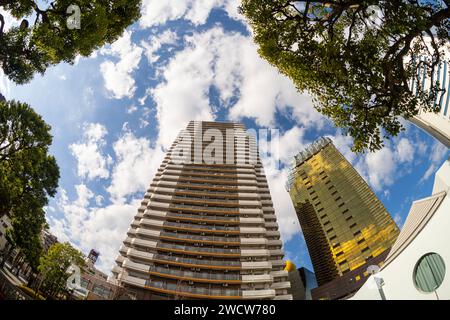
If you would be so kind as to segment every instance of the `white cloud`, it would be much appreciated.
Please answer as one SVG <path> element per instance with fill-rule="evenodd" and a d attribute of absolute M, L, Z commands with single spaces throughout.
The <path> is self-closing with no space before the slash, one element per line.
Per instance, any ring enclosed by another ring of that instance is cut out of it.
<path fill-rule="evenodd" d="M 412 145 L 409 140 L 405 138 L 401 138 L 397 145 L 397 148 L 396 153 L 397 157 L 400 162 L 411 162 L 414 158 L 414 149 Z"/>
<path fill-rule="evenodd" d="M 263 164 L 271 195 L 280 230 L 281 236 L 284 242 L 288 241 L 301 230 L 291 198 L 285 187 L 288 173 L 288 167 L 282 170 L 277 161 L 277 157 L 273 153 L 270 157 L 263 151 L 261 154 Z M 281 165 L 289 165 L 294 155 L 305 147 L 304 136 L 304 128 L 294 127 L 279 136 L 279 144 L 278 148 L 279 152 Z"/>
<path fill-rule="evenodd" d="M 76 202 L 75 203 L 76 205 L 84 207 L 88 205 L 90 200 L 91 199 L 92 199 L 94 195 L 92 191 L 84 184 L 80 184 L 82 185 L 76 185 L 75 187 L 78 198 Z"/>
<path fill-rule="evenodd" d="M 167 0 L 163 1 L 155 0 L 144 0 L 141 11 L 142 15 L 139 23 L 142 28 L 146 28 L 165 24 L 166 22 L 180 19 L 184 19 L 197 26 L 205 24 L 211 12 L 215 8 L 221 8 L 225 10 L 230 18 L 235 20 L 244 21 L 243 16 L 238 13 L 239 0 L 187 0 L 183 1 L 177 0 Z"/>
<path fill-rule="evenodd" d="M 131 131 L 127 131 L 114 143 L 113 147 L 115 154 L 116 162 L 112 172 L 112 179 L 111 184 L 107 189 L 111 196 L 112 201 L 118 203 L 124 203 L 127 196 L 137 192 L 142 192 L 146 190 L 163 159 L 164 154 L 160 147 L 151 148 L 149 139 L 143 138 L 137 138 Z"/>
<path fill-rule="evenodd" d="M 167 45 L 175 45 L 179 39 L 176 33 L 169 29 L 156 36 L 151 36 L 149 42 L 141 41 L 141 45 L 145 50 L 144 52 L 147 58 L 149 63 L 152 64 L 158 61 L 160 57 L 156 53 L 162 46 Z"/>
<path fill-rule="evenodd" d="M 129 114 L 133 114 L 136 110 L 137 112 L 137 107 L 133 104 L 134 105 L 130 105 L 127 109 L 127 113 Z"/>
<path fill-rule="evenodd" d="M 396 213 L 394 217 L 394 221 L 400 229 L 402 228 L 404 223 L 403 219 L 399 213 Z"/>
<path fill-rule="evenodd" d="M 96 196 L 95 197 L 95 202 L 97 206 L 101 206 L 103 202 L 104 198 L 102 197 L 104 196 L 98 195 Z"/>
<path fill-rule="evenodd" d="M 396 169 L 397 167 L 394 156 L 394 152 L 387 146 L 379 151 L 367 154 L 363 159 L 365 168 L 363 170 L 368 179 L 368 183 L 377 191 L 381 191 L 384 187 L 389 186 L 393 184 L 396 173 Z"/>
<path fill-rule="evenodd" d="M 197 48 L 188 47 L 173 58 L 165 68 L 163 72 L 164 81 L 151 91 L 152 97 L 157 105 L 157 117 L 159 124 L 159 141 L 164 147 L 168 147 L 173 141 L 180 130 L 185 127 L 190 120 L 212 120 L 213 118 L 209 102 L 208 92 L 213 78 L 213 73 L 210 66 L 207 62 L 213 60 L 213 55 L 209 47 Z"/>
<path fill-rule="evenodd" d="M 100 53 L 120 59 L 117 63 L 107 60 L 100 65 L 100 70 L 103 76 L 105 83 L 105 88 L 110 92 L 114 98 L 119 99 L 126 97 L 131 98 L 134 94 L 136 89 L 135 85 L 135 81 L 131 74 L 138 66 L 142 55 L 143 49 L 135 44 L 131 40 L 132 31 L 125 31 L 123 35 L 107 49 L 102 49 Z"/>
<path fill-rule="evenodd" d="M 67 196 L 65 191 L 61 189 L 58 207 L 64 214 L 63 218 L 49 217 L 49 221 L 51 232 L 57 236 L 59 241 L 69 241 L 73 243 L 86 254 L 92 249 L 97 249 L 100 253 L 100 258 L 97 267 L 104 272 L 109 273 L 114 263 L 114 259 L 118 254 L 118 250 L 122 242 L 126 236 L 126 231 L 136 212 L 140 200 L 134 200 L 127 204 L 112 204 L 102 208 L 90 206 L 86 198 L 86 186 L 76 186 L 77 194 L 77 199 L 70 201 Z M 91 198 L 94 194 L 89 191 L 88 193 Z"/>
<path fill-rule="evenodd" d="M 351 148 L 353 144 L 353 139 L 349 136 L 344 135 L 338 130 L 334 136 L 326 136 L 329 137 L 333 142 L 333 143 L 336 147 L 344 156 L 350 163 L 354 163 L 357 158 L 357 156 L 353 151 L 352 153 Z"/>
<path fill-rule="evenodd" d="M 351 138 L 342 136 L 337 136 L 332 138 L 338 148 L 350 162 L 352 162 L 355 168 L 373 189 L 378 192 L 383 191 L 387 198 L 389 195 L 389 190 L 385 189 L 392 185 L 407 172 L 405 165 L 412 164 L 415 158 L 415 151 L 413 147 L 413 143 L 405 137 L 398 138 L 393 140 L 393 144 L 389 143 L 382 149 L 375 152 L 368 153 L 361 155 L 354 154 L 350 149 L 352 142 Z"/>
<path fill-rule="evenodd" d="M 141 27 L 145 28 L 166 23 L 167 21 L 176 20 L 183 18 L 189 21 L 195 25 L 200 25 L 205 23 L 210 13 L 213 8 L 221 6 L 224 1 L 218 0 L 187 0 L 183 1 L 177 0 L 167 0 L 163 1 L 157 0 L 144 0 L 142 7 L 142 16 L 139 23 Z"/>
<path fill-rule="evenodd" d="M 307 143 L 304 142 L 305 129 L 295 126 L 289 130 L 279 137 L 279 150 L 280 160 L 283 164 L 288 165 L 291 163 L 297 153 L 302 150 L 306 147 Z"/>
<path fill-rule="evenodd" d="M 81 142 L 72 144 L 69 147 L 73 155 L 77 160 L 77 173 L 80 177 L 89 179 L 102 178 L 108 178 L 109 176 L 108 165 L 112 162 L 109 156 L 103 154 L 101 150 L 106 143 L 104 138 L 107 134 L 106 128 L 102 125 L 98 123 L 90 123 L 84 125 L 83 128 L 84 134 Z"/>
<path fill-rule="evenodd" d="M 424 175 L 419 182 L 423 182 L 429 179 L 437 170 L 442 163 L 444 161 L 445 157 L 449 155 L 449 149 L 444 146 L 444 145 L 437 141 L 436 141 L 431 148 L 429 158 L 431 162 L 430 166 L 429 166 Z"/>
<path fill-rule="evenodd" d="M 177 132 L 185 126 L 189 120 L 210 120 L 215 118 L 209 99 L 210 88 L 216 88 L 219 94 L 220 107 L 229 108 L 229 120 L 240 120 L 245 117 L 254 118 L 259 125 L 268 126 L 275 126 L 275 112 L 280 111 L 298 121 L 299 125 L 309 128 L 313 126 L 321 126 L 324 118 L 312 107 L 311 98 L 307 95 L 298 93 L 290 80 L 279 74 L 277 70 L 259 57 L 255 46 L 250 38 L 237 33 L 225 33 L 219 26 L 202 33 L 197 33 L 185 38 L 186 46 L 184 50 L 177 53 L 161 71 L 163 82 L 150 91 L 157 106 L 157 116 L 160 128 L 159 141 L 166 147 L 171 144 Z M 237 101 L 233 100 L 237 96 Z"/>

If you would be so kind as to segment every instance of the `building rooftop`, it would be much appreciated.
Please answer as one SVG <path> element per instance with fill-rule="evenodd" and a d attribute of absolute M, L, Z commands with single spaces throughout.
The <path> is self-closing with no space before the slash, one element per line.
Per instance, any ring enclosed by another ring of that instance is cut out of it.
<path fill-rule="evenodd" d="M 288 175 L 288 180 L 286 184 L 286 188 L 288 191 L 291 189 L 293 181 L 295 177 L 296 167 L 300 165 L 311 157 L 316 154 L 326 146 L 332 142 L 331 138 L 325 137 L 321 137 L 306 147 L 305 150 L 301 151 L 296 155 L 295 155 L 290 167 Z"/>

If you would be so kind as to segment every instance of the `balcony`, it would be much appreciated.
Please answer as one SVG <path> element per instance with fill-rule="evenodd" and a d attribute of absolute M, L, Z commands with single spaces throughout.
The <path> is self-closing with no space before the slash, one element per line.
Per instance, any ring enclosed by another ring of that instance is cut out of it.
<path fill-rule="evenodd" d="M 277 290 L 282 289 L 289 289 L 291 287 L 291 283 L 288 281 L 284 281 L 286 282 L 276 282 L 271 285 L 271 289 Z"/>
<path fill-rule="evenodd" d="M 159 237 L 160 233 L 160 231 L 147 229 L 141 227 L 136 229 L 136 234 L 139 235 L 143 235 L 143 236 L 156 238 Z"/>
<path fill-rule="evenodd" d="M 243 290 L 242 293 L 242 299 L 271 299 L 275 298 L 275 290 L 271 289 L 264 289 L 260 290 Z"/>
<path fill-rule="evenodd" d="M 273 281 L 273 277 L 269 274 L 263 274 L 261 275 L 242 275 L 242 283 L 272 283 Z"/>
<path fill-rule="evenodd" d="M 178 285 L 174 283 L 152 281 L 146 283 L 146 288 L 157 291 L 171 294 L 176 295 L 195 298 L 226 299 L 241 299 L 241 289 L 217 289 L 196 287 L 194 286 Z"/>
<path fill-rule="evenodd" d="M 191 224 L 172 222 L 167 221 L 165 222 L 164 222 L 162 227 L 165 228 L 175 229 L 182 230 L 188 230 L 196 232 L 216 233 L 239 234 L 239 228 L 231 226 L 210 225 Z"/>
<path fill-rule="evenodd" d="M 173 219 L 186 220 L 204 222 L 211 223 L 232 224 L 238 224 L 239 222 L 239 218 L 235 217 L 230 217 L 218 216 L 210 215 L 188 214 L 181 214 L 170 212 L 168 212 L 167 215 L 168 218 Z"/>
<path fill-rule="evenodd" d="M 277 271 L 272 271 L 270 274 L 274 277 L 272 278 L 288 277 L 288 271 L 284 270 L 281 270 Z"/>
<path fill-rule="evenodd" d="M 145 251 L 141 251 L 136 249 L 130 248 L 129 250 L 128 248 L 127 255 L 129 256 L 137 259 L 149 261 L 153 261 L 154 254 Z"/>
<path fill-rule="evenodd" d="M 160 263 L 194 267 L 208 269 L 214 269 L 241 270 L 241 261 L 226 261 L 202 259 L 186 258 L 182 257 L 165 255 L 159 254 L 154 254 L 154 260 Z"/>
<path fill-rule="evenodd" d="M 149 273 L 159 276 L 164 277 L 181 280 L 216 283 L 216 282 L 233 283 L 241 283 L 241 278 L 240 274 L 217 273 L 205 272 L 197 272 L 182 270 L 165 268 L 165 267 L 154 266 L 150 266 Z"/>
<path fill-rule="evenodd" d="M 147 273 L 148 272 L 150 267 L 144 264 L 138 263 L 133 262 L 128 259 L 124 259 L 123 263 L 122 264 L 122 268 L 137 271 L 139 272 L 143 272 Z"/>
<path fill-rule="evenodd" d="M 239 231 L 241 235 L 242 234 L 264 234 L 266 233 L 266 229 L 261 227 L 240 227 Z"/>
<path fill-rule="evenodd" d="M 212 248 L 199 246 L 195 246 L 179 245 L 173 244 L 159 243 L 157 248 L 168 251 L 177 251 L 185 253 L 190 253 L 198 255 L 200 253 L 206 255 L 213 255 L 226 256 L 239 257 L 241 256 L 240 249 L 228 248 L 224 249 L 218 248 Z"/>
<path fill-rule="evenodd" d="M 242 249 L 241 252 L 241 256 L 244 257 L 266 257 L 270 256 L 269 250 L 263 249 Z"/>
<path fill-rule="evenodd" d="M 270 261 L 252 261 L 248 262 L 242 262 L 242 269 L 249 270 L 268 270 L 272 269 L 272 265 Z"/>
<path fill-rule="evenodd" d="M 239 237 L 230 237 L 208 236 L 192 235 L 163 231 L 162 230 L 160 237 L 162 238 L 166 238 L 169 240 L 181 241 L 198 242 L 209 243 L 213 244 L 215 243 L 222 244 L 220 243 L 231 245 L 239 245 L 240 241 Z"/>

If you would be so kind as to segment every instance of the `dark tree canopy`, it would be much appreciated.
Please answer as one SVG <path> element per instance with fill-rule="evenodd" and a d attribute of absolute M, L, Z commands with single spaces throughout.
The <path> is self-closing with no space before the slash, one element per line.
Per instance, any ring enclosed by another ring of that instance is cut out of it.
<path fill-rule="evenodd" d="M 354 138 L 353 151 L 376 150 L 382 148 L 384 139 L 397 135 L 403 128 L 398 117 L 409 118 L 417 114 L 419 106 L 429 111 L 439 111 L 442 99 L 438 99 L 446 92 L 436 80 L 436 73 L 443 59 L 450 35 L 450 1 L 415 1 L 411 0 L 395 1 L 339 1 L 242 0 L 241 11 L 247 18 L 253 28 L 255 41 L 259 46 L 259 54 L 293 80 L 298 90 L 310 92 L 319 111 L 332 119 L 335 125 Z M 413 93 L 410 86 L 413 79 L 419 81 L 418 67 L 426 70 L 432 85 L 424 89 L 419 85 Z M 424 56 L 429 58 L 420 60 Z"/>
<path fill-rule="evenodd" d="M 72 63 L 78 55 L 88 56 L 95 50 L 107 43 L 113 42 L 120 37 L 125 28 L 137 20 L 140 15 L 140 0 L 66 0 L 44 1 L 48 6 L 40 7 L 35 0 L 0 0 L 0 7 L 23 23 L 6 31 L 4 27 L 6 23 L 4 16 L 0 14 L 0 66 L 11 80 L 19 84 L 29 82 L 35 73 L 44 73 L 48 66 L 62 62 Z M 69 8 L 75 5 L 80 9 L 80 28 L 68 28 L 67 21 L 74 17 L 75 12 Z"/>
<path fill-rule="evenodd" d="M 64 243 L 57 243 L 50 247 L 47 254 L 41 257 L 40 260 L 38 269 L 44 279 L 42 289 L 46 293 L 54 298 L 58 298 L 58 293 L 66 289 L 66 284 L 71 274 L 68 271 L 72 264 L 79 266 L 82 269 L 84 265 L 83 254 L 79 251 L 71 246 L 68 242 Z"/>
<path fill-rule="evenodd" d="M 10 238 L 12 245 L 21 249 L 31 266 L 35 269 L 37 268 L 41 247 L 39 241 L 40 232 L 46 226 L 45 213 L 43 208 L 48 202 L 48 198 L 55 195 L 57 190 L 59 177 L 59 168 L 54 157 L 48 154 L 48 149 L 52 142 L 52 137 L 50 133 L 50 126 L 26 104 L 13 101 L 0 101 L 0 216 L 9 215 L 12 221 L 12 229 L 10 233 Z"/>

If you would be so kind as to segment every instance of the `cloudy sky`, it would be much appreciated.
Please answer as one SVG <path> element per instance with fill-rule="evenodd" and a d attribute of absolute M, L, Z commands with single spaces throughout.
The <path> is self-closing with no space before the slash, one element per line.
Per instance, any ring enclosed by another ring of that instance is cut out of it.
<path fill-rule="evenodd" d="M 404 221 L 412 201 L 431 194 L 433 175 L 448 154 L 448 150 L 419 129 L 405 122 L 406 131 L 388 143 L 384 149 L 376 153 L 358 156 L 350 151 L 351 140 L 341 134 L 324 118 L 314 110 L 309 94 L 298 93 L 290 81 L 258 56 L 250 31 L 237 11 L 238 0 L 144 0 L 141 19 L 127 29 L 118 41 L 101 49 L 88 58 L 79 59 L 74 65 L 62 64 L 49 69 L 43 77 L 38 76 L 28 85 L 16 86 L 0 77 L 0 90 L 8 98 L 29 103 L 51 125 L 54 139 L 51 151 L 56 157 L 61 170 L 60 190 L 46 210 L 51 230 L 62 241 L 70 241 L 86 254 L 92 247 L 100 251 L 99 267 L 109 274 L 130 223 L 148 186 L 168 147 L 178 132 L 191 120 L 241 121 L 251 128 L 276 128 L 280 130 L 281 168 L 265 167 L 285 246 L 286 256 L 300 266 L 312 267 L 289 196 L 284 188 L 286 176 L 284 165 L 289 163 L 293 155 L 320 136 L 328 136 L 371 186 L 400 226 Z"/>

